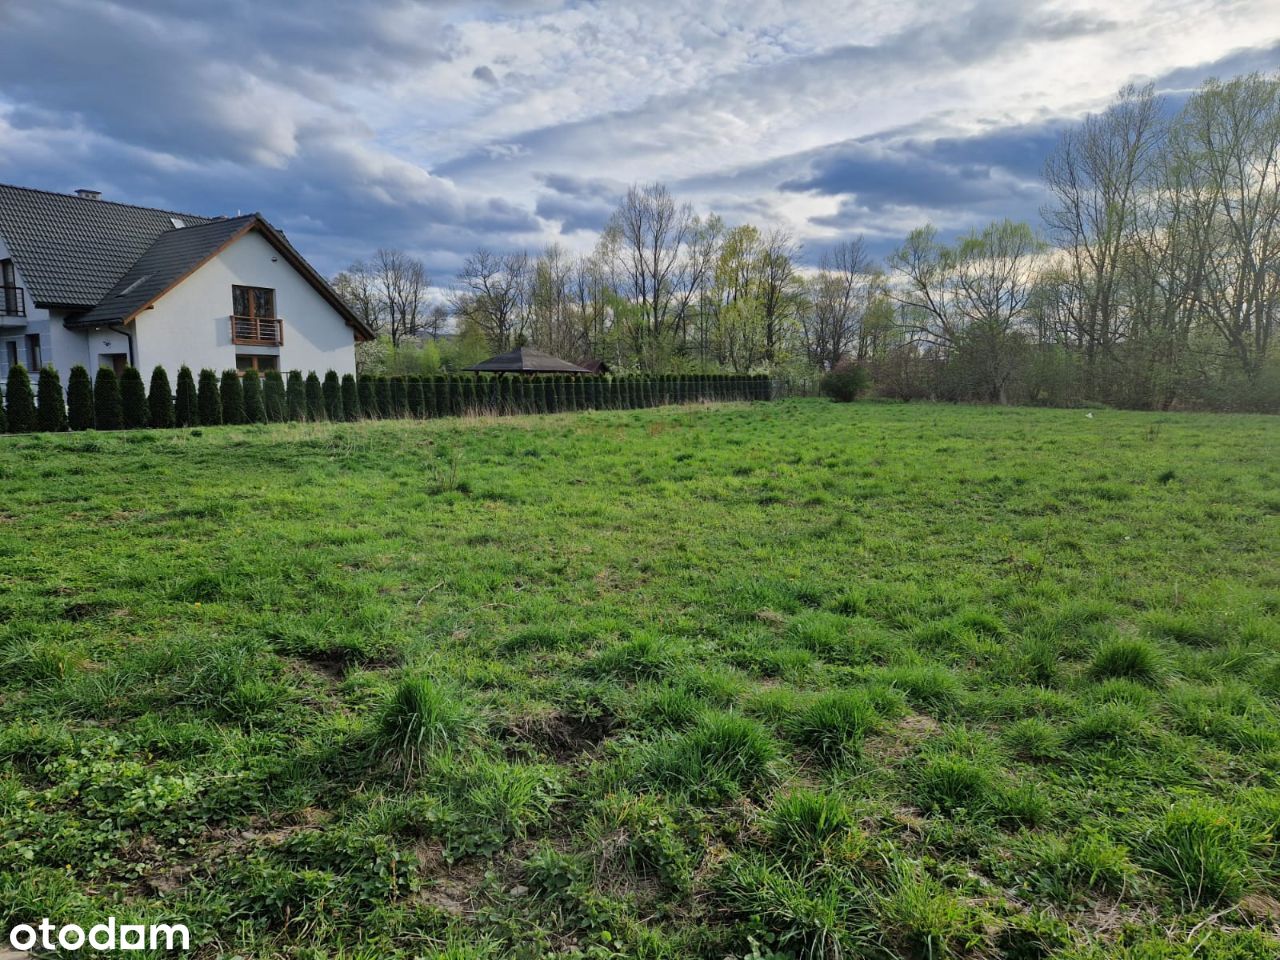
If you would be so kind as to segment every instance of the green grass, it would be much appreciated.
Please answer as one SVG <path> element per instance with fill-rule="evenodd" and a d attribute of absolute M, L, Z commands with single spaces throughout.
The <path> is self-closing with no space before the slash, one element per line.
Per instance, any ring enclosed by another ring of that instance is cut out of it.
<path fill-rule="evenodd" d="M 189 922 L 202 957 L 829 958 L 842 957 L 1275 958 L 1280 877 L 1280 423 L 1263 417 L 789 402 L 502 419 L 0 437 L 0 925 L 48 917 L 89 926 L 106 916 Z"/>

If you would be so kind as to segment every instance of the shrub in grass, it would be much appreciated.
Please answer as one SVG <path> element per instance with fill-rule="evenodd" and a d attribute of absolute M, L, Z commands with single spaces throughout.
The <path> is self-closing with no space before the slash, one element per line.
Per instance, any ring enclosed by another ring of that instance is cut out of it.
<path fill-rule="evenodd" d="M 899 862 L 893 865 L 892 890 L 882 898 L 880 913 L 886 924 L 889 937 L 901 943 L 905 956 L 925 958 L 940 958 L 966 955 L 983 940 L 980 918 L 971 907 L 916 864 Z"/>
<path fill-rule="evenodd" d="M 175 425 L 175 415 L 174 400 L 168 375 L 163 366 L 157 365 L 153 370 L 147 397 L 150 426 L 157 429 L 170 428 Z"/>
<path fill-rule="evenodd" d="M 218 425 L 222 423 L 222 409 L 217 374 L 212 370 L 206 368 L 201 370 L 198 382 L 197 398 L 198 420 L 199 424 L 206 426 Z"/>
<path fill-rule="evenodd" d="M 366 375 L 360 377 L 357 381 L 357 392 L 359 412 L 362 417 L 372 419 L 378 416 L 374 386 L 372 378 Z"/>
<path fill-rule="evenodd" d="M 783 723 L 784 732 L 791 741 L 808 750 L 822 762 L 830 763 L 856 757 L 866 736 L 877 728 L 880 718 L 870 700 L 859 691 L 835 691 L 819 695 L 803 705 Z"/>
<path fill-rule="evenodd" d="M 622 790 L 602 796 L 594 805 L 584 831 L 591 846 L 597 853 L 597 869 L 621 868 L 630 874 L 645 879 L 656 879 L 672 890 L 687 890 L 691 882 L 693 859 L 681 837 L 671 811 L 657 797 L 638 795 Z"/>
<path fill-rule="evenodd" d="M 1054 834 L 1028 834 L 1023 841 L 1027 870 L 1052 899 L 1069 902 L 1100 894 L 1121 896 L 1137 874 L 1137 869 L 1130 858 L 1128 849 L 1104 835 L 1085 828 L 1064 839 Z"/>
<path fill-rule="evenodd" d="M 1204 800 L 1195 799 L 1185 801 L 1165 812 L 1142 839 L 1141 851 L 1144 862 L 1170 881 L 1181 898 L 1190 905 L 1212 906 L 1224 900 L 1234 900 L 1243 892 L 1249 872 L 1248 841 L 1236 815 L 1228 809 Z"/>
<path fill-rule="evenodd" d="M 326 407 L 323 386 L 319 377 L 315 371 L 311 371 L 306 376 L 304 386 L 304 392 L 306 408 L 306 420 L 314 422 L 326 419 Z"/>
<path fill-rule="evenodd" d="M 1072 746 L 1098 747 L 1112 745 L 1137 746 L 1146 740 L 1143 724 L 1144 715 L 1140 710 L 1129 704 L 1121 703 L 1108 703 L 1093 707 L 1087 707 L 1085 714 L 1072 723 L 1067 732 L 1067 743 Z"/>
<path fill-rule="evenodd" d="M 474 729 L 475 721 L 467 706 L 452 693 L 427 679 L 411 677 L 402 680 L 380 714 L 373 739 L 374 749 L 393 769 L 409 780 L 419 774 L 429 758 L 455 750 L 462 745 Z"/>
<path fill-rule="evenodd" d="M 697 718 L 705 707 L 704 702 L 692 692 L 682 687 L 660 686 L 640 698 L 636 706 L 636 712 L 643 721 L 655 727 L 663 729 L 681 729 L 687 726 Z"/>
<path fill-rule="evenodd" d="M 1026 760 L 1041 761 L 1053 760 L 1061 756 L 1062 748 L 1062 737 L 1054 727 L 1041 718 L 1029 717 L 1018 721 L 1006 728 L 1002 737 L 1004 744 L 1014 755 Z"/>
<path fill-rule="evenodd" d="M 633 682 L 639 680 L 656 678 L 667 672 L 678 661 L 674 645 L 666 638 L 651 634 L 644 633 L 605 649 L 591 661 L 589 668 L 592 675 Z"/>
<path fill-rule="evenodd" d="M 82 365 L 77 364 L 71 370 L 68 386 L 68 420 L 70 429 L 76 431 L 92 429 L 94 425 L 94 406 L 93 387 L 88 370 Z"/>
<path fill-rule="evenodd" d="M 1089 669 L 1090 675 L 1096 679 L 1120 678 L 1150 685 L 1159 684 L 1164 672 L 1163 662 L 1159 651 L 1152 643 L 1141 639 L 1117 638 L 1102 644 L 1095 654 Z"/>
<path fill-rule="evenodd" d="M 66 406 L 59 375 L 54 367 L 46 366 L 39 373 L 37 396 L 37 426 L 40 431 L 61 432 L 66 430 L 68 425 Z"/>
<path fill-rule="evenodd" d="M 94 419 L 97 430 L 117 430 L 121 428 L 123 420 L 123 413 L 119 380 L 111 367 L 103 367 L 98 370 L 94 384 Z"/>
<path fill-rule="evenodd" d="M 330 370 L 325 373 L 322 385 L 323 402 L 326 419 L 332 422 L 339 422 L 345 420 L 341 392 L 341 381 L 336 371 Z"/>
<path fill-rule="evenodd" d="M 960 703 L 963 697 L 963 686 L 955 674 L 943 667 L 934 665 L 919 665 L 889 668 L 880 673 L 880 677 L 891 686 L 903 691 L 911 705 L 918 709 L 944 714 L 954 710 Z"/>
<path fill-rule="evenodd" d="M 246 422 L 246 418 L 243 387 L 238 371 L 230 368 L 222 372 L 219 388 L 219 393 L 222 411 L 222 422 L 228 424 L 241 424 Z"/>
<path fill-rule="evenodd" d="M 998 807 L 1000 797 L 996 780 L 991 768 L 982 762 L 955 755 L 942 755 L 927 759 L 916 774 L 916 796 L 922 808 L 950 815 L 962 810 L 975 814 L 990 812 Z"/>
<path fill-rule="evenodd" d="M 286 383 L 286 414 L 289 421 L 300 422 L 307 419 L 307 403 L 305 382 L 300 371 L 292 370 L 288 372 Z"/>
<path fill-rule="evenodd" d="M 1193 646 L 1210 646 L 1225 642 L 1228 638 L 1228 629 L 1224 620 L 1182 613 L 1174 613 L 1156 609 L 1146 614 L 1143 624 L 1145 632 L 1158 639 L 1169 640 Z"/>
<path fill-rule="evenodd" d="M 819 392 L 835 401 L 845 403 L 852 402 L 870 386 L 870 376 L 864 367 L 846 360 L 839 363 L 821 378 L 819 385 Z"/>
<path fill-rule="evenodd" d="M 15 364 L 10 367 L 7 381 L 5 397 L 7 428 L 10 433 L 29 433 L 36 429 L 37 422 L 35 401 L 28 372 L 22 364 Z"/>
<path fill-rule="evenodd" d="M 853 956 L 861 938 L 849 932 L 847 920 L 850 914 L 859 915 L 858 891 L 839 874 L 804 875 L 758 856 L 735 856 L 728 860 L 719 882 L 725 906 L 780 949 L 762 951 L 753 938 L 751 953 L 742 956 L 777 958 L 837 958 Z"/>
<path fill-rule="evenodd" d="M 731 796 L 743 791 L 748 791 L 770 779 L 779 754 L 777 744 L 757 721 L 731 713 L 711 712 L 703 715 L 690 730 L 655 744 L 651 749 L 645 767 L 647 778 L 666 788 L 709 798 Z"/>
<path fill-rule="evenodd" d="M 263 401 L 267 422 L 274 423 L 283 422 L 287 416 L 287 396 L 285 383 L 280 371 L 272 369 L 266 372 L 263 385 Z"/>
<path fill-rule="evenodd" d="M 865 837 L 858 828 L 854 814 L 844 800 L 837 794 L 803 788 L 798 788 L 776 796 L 759 823 L 768 839 L 769 848 L 784 858 L 801 864 L 837 860 L 853 860 L 865 850 Z"/>
<path fill-rule="evenodd" d="M 462 775 L 468 785 L 462 798 L 461 813 L 445 827 L 445 855 L 449 860 L 471 855 L 490 856 L 512 840 L 524 837 L 532 827 L 546 819 L 561 790 L 556 768 L 543 765 L 527 765 L 477 758 Z"/>
<path fill-rule="evenodd" d="M 149 413 L 144 382 L 140 372 L 132 366 L 127 366 L 120 377 L 120 389 L 122 405 L 122 424 L 125 429 L 138 429 L 146 427 L 149 421 Z"/>

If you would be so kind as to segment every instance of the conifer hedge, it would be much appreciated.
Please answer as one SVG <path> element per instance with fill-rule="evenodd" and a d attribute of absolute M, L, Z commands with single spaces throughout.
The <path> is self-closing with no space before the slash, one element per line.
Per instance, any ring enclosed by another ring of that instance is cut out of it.
<path fill-rule="evenodd" d="M 174 426 L 175 420 L 174 402 L 171 388 L 167 373 L 162 366 L 156 366 L 153 370 L 147 397 L 149 425 L 154 428 L 168 428 Z"/>
<path fill-rule="evenodd" d="M 287 398 L 284 380 L 279 370 L 268 370 L 264 378 L 263 391 L 264 405 L 267 421 L 273 423 L 283 422 L 287 416 Z"/>
<path fill-rule="evenodd" d="M 353 374 L 344 374 L 341 381 L 342 418 L 349 422 L 359 420 L 361 415 L 361 408 L 356 379 Z"/>
<path fill-rule="evenodd" d="M 189 427 L 198 424 L 198 414 L 195 382 L 192 372 L 188 366 L 184 365 L 179 369 L 174 407 L 174 417 L 175 425 L 179 427 Z"/>
<path fill-rule="evenodd" d="M 366 375 L 360 377 L 357 381 L 357 392 L 360 414 L 366 418 L 376 418 L 378 413 L 373 382 L 372 378 Z"/>
<path fill-rule="evenodd" d="M 322 385 L 322 390 L 325 414 L 325 418 L 336 423 L 345 419 L 341 394 L 341 381 L 335 370 L 330 370 L 325 373 Z"/>
<path fill-rule="evenodd" d="M 36 430 L 36 413 L 34 396 L 32 392 L 30 377 L 25 367 L 20 364 L 14 364 L 9 371 L 5 395 L 7 430 L 12 433 L 28 433 Z"/>
<path fill-rule="evenodd" d="M 68 384 L 68 425 L 72 431 L 92 429 L 94 425 L 94 407 L 93 386 L 87 369 L 82 365 L 75 365 L 71 371 Z"/>
<path fill-rule="evenodd" d="M 219 390 L 223 422 L 229 424 L 242 424 L 246 422 L 246 418 L 243 387 L 238 371 L 233 369 L 227 369 L 222 372 Z"/>
<path fill-rule="evenodd" d="M 37 393 L 37 413 L 36 426 L 39 431 L 61 432 L 66 430 L 68 424 L 64 397 L 59 376 L 56 370 L 50 366 L 45 366 L 39 373 Z"/>
<path fill-rule="evenodd" d="M 305 401 L 306 419 L 310 421 L 319 421 L 325 419 L 326 413 L 325 398 L 321 381 L 317 373 L 313 371 L 307 374 L 305 381 Z"/>
<path fill-rule="evenodd" d="M 148 424 L 150 416 L 147 401 L 145 385 L 140 371 L 132 366 L 127 366 L 120 377 L 120 390 L 122 405 L 122 426 L 126 429 L 144 429 Z"/>
<path fill-rule="evenodd" d="M 119 381 L 113 369 L 109 367 L 103 367 L 98 370 L 94 383 L 94 417 L 96 428 L 100 430 L 117 430 L 121 428 L 123 417 L 122 402 Z"/>
<path fill-rule="evenodd" d="M 249 369 L 244 372 L 242 382 L 243 401 L 246 421 L 250 423 L 264 423 L 267 419 L 261 380 L 256 369 Z"/>
<path fill-rule="evenodd" d="M 200 371 L 198 383 L 197 400 L 197 409 L 199 424 L 203 426 L 214 426 L 222 423 L 222 404 L 220 396 L 217 375 L 213 370 L 206 368 Z"/>

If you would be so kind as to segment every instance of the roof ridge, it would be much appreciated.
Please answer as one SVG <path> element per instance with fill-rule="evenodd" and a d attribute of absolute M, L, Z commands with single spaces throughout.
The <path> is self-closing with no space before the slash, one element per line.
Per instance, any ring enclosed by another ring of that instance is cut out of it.
<path fill-rule="evenodd" d="M 205 220 L 216 220 L 216 215 L 199 214 L 156 207 L 125 203 L 119 201 L 99 199 L 91 200 L 67 193 L 15 184 L 0 183 L 0 188 L 4 188 L 42 194 L 67 200 L 98 204 L 106 204 L 114 206 L 148 211 L 181 217 L 190 217 Z"/>

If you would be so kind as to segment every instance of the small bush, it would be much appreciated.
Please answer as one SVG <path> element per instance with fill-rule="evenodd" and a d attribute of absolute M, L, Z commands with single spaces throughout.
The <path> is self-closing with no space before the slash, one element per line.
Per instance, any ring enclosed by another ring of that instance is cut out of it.
<path fill-rule="evenodd" d="M 463 702 L 442 687 L 425 678 L 407 678 L 401 682 L 380 715 L 374 737 L 374 748 L 392 768 L 410 779 L 420 773 L 427 758 L 453 750 L 462 745 L 475 726 L 472 715 Z"/>
<path fill-rule="evenodd" d="M 60 432 L 67 430 L 68 422 L 65 402 L 59 375 L 54 367 L 46 366 L 40 371 L 38 383 L 38 399 L 37 424 L 39 431 Z"/>
<path fill-rule="evenodd" d="M 284 380 L 279 370 L 268 370 L 263 377 L 263 402 L 266 421 L 270 423 L 277 423 L 282 422 L 286 419 L 287 406 L 286 393 Z"/>
<path fill-rule="evenodd" d="M 1186 902 L 1193 905 L 1211 906 L 1224 900 L 1234 900 L 1243 891 L 1249 863 L 1247 839 L 1236 817 L 1231 811 L 1201 800 L 1190 800 L 1168 810 L 1144 839 L 1142 846 L 1145 861 L 1154 869 L 1169 879 Z"/>
<path fill-rule="evenodd" d="M 35 402 L 29 374 L 23 365 L 16 364 L 10 367 L 5 395 L 7 427 L 8 431 L 15 434 L 33 432 L 36 428 L 37 422 Z"/>
<path fill-rule="evenodd" d="M 817 696 L 784 721 L 783 728 L 789 739 L 812 752 L 818 759 L 829 763 L 857 756 L 865 736 L 877 728 L 880 718 L 875 708 L 865 695 L 856 691 L 836 691 Z"/>
<path fill-rule="evenodd" d="M 330 370 L 325 373 L 322 385 L 322 391 L 326 418 L 332 422 L 340 422 L 346 419 L 343 407 L 341 381 L 336 371 Z"/>
<path fill-rule="evenodd" d="M 199 421 L 197 395 L 195 382 L 192 372 L 188 366 L 182 365 L 178 373 L 176 397 L 174 407 L 174 424 L 179 427 L 188 427 L 197 425 Z"/>
<path fill-rule="evenodd" d="M 286 413 L 288 421 L 299 422 L 307 419 L 307 401 L 305 384 L 300 371 L 294 370 L 288 373 L 286 389 Z"/>
<path fill-rule="evenodd" d="M 1097 650 L 1090 668 L 1090 674 L 1096 679 L 1121 678 L 1154 686 L 1162 679 L 1163 665 L 1160 653 L 1154 645 L 1141 639 L 1118 638 L 1106 642 Z"/>
<path fill-rule="evenodd" d="M 646 763 L 647 776 L 670 789 L 708 797 L 731 796 L 743 790 L 749 790 L 769 779 L 778 756 L 777 744 L 758 722 L 732 713 L 706 713 L 690 731 L 655 744 Z"/>
<path fill-rule="evenodd" d="M 846 360 L 839 363 L 821 378 L 819 388 L 821 393 L 837 402 L 852 402 L 870 387 L 870 378 L 865 368 Z"/>
<path fill-rule="evenodd" d="M 217 375 L 212 369 L 202 369 L 199 376 L 197 401 L 199 424 L 205 426 L 211 426 L 223 423 L 222 402 L 220 396 Z"/>
<path fill-rule="evenodd" d="M 219 391 L 222 414 L 222 422 L 229 424 L 241 424 L 246 422 L 246 415 L 243 388 L 240 376 L 236 370 L 228 369 L 222 373 Z"/>
<path fill-rule="evenodd" d="M 175 422 L 174 400 L 168 374 L 162 366 L 157 365 L 153 370 L 147 398 L 149 422 L 151 427 L 160 429 L 173 427 Z"/>
<path fill-rule="evenodd" d="M 319 421 L 326 418 L 326 410 L 324 393 L 321 381 L 317 373 L 313 371 L 307 374 L 305 381 L 305 389 L 306 419 L 310 421 Z"/>
<path fill-rule="evenodd" d="M 123 420 L 122 400 L 119 381 L 111 367 L 103 367 L 98 370 L 94 385 L 94 420 L 98 430 L 117 430 L 121 428 Z"/>
<path fill-rule="evenodd" d="M 342 418 L 349 422 L 358 421 L 361 416 L 361 409 L 356 380 L 353 374 L 344 374 L 341 383 Z"/>
<path fill-rule="evenodd" d="M 71 370 L 68 386 L 68 420 L 70 429 L 76 431 L 92 429 L 94 425 L 94 391 L 88 370 L 82 365 L 76 365 Z"/>

